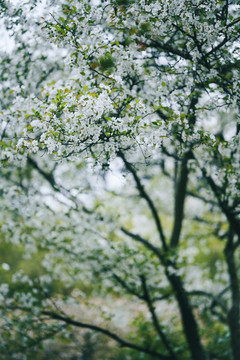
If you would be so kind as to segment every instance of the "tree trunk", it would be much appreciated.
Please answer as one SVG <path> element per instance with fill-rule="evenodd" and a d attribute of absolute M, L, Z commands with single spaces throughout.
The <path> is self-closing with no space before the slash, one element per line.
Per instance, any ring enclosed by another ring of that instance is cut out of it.
<path fill-rule="evenodd" d="M 230 228 L 228 240 L 225 250 L 225 255 L 228 268 L 228 272 L 229 274 L 231 291 L 232 301 L 231 307 L 228 314 L 228 320 L 231 338 L 231 344 L 233 356 L 233 360 L 240 360 L 240 336 L 239 313 L 239 306 L 240 302 L 239 291 L 239 286 L 236 266 L 234 256 L 234 252 L 236 248 L 234 244 L 233 238 L 234 232 Z"/>
<path fill-rule="evenodd" d="M 206 356 L 202 345 L 200 340 L 200 336 L 199 336 L 197 323 L 194 316 L 191 305 L 189 302 L 187 295 L 183 287 L 181 279 L 177 275 L 173 274 L 167 274 L 168 278 L 175 292 L 176 297 L 179 305 L 184 330 L 186 337 L 190 350 L 192 356 L 192 360 L 206 360 Z"/>

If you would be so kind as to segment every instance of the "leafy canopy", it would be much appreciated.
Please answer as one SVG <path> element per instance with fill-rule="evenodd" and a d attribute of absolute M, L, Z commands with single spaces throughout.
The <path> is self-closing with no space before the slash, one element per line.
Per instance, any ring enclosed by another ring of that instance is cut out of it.
<path fill-rule="evenodd" d="M 239 289 L 239 269 L 238 265 L 240 237 L 239 131 L 240 87 L 239 5 L 238 1 L 123 0 L 91 1 L 86 0 L 50 1 L 38 0 L 22 4 L 14 1 L 2 2 L 0 6 L 1 27 L 10 48 L 1 50 L 1 123 L 0 144 L 1 148 L 0 225 L 1 246 L 5 253 L 1 272 L 5 282 L 0 286 L 0 305 L 2 320 L 0 358 L 24 359 L 53 357 L 54 351 L 65 346 L 73 360 L 81 348 L 82 359 L 92 356 L 114 359 L 146 359 L 186 360 L 229 359 L 240 360 Z M 109 341 L 107 354 L 100 346 L 105 342 L 101 336 L 114 340 L 125 349 L 113 348 Z M 85 350 L 95 346 L 96 350 L 90 355 Z"/>

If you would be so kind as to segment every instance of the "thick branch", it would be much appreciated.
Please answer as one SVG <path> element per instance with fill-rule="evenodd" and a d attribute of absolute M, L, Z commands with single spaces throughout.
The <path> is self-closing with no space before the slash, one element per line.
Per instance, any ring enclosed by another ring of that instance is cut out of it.
<path fill-rule="evenodd" d="M 184 215 L 184 203 L 187 192 L 188 172 L 188 161 L 192 156 L 192 152 L 190 148 L 189 151 L 185 153 L 181 163 L 181 167 L 179 179 L 177 185 L 175 198 L 174 219 L 174 224 L 171 238 L 170 243 L 171 247 L 177 247 L 179 243 L 182 226 Z M 192 88 L 194 95 L 192 95 L 188 110 L 188 114 L 187 118 L 190 126 L 193 127 L 196 121 L 196 117 L 195 110 L 199 99 L 199 95 L 195 88 Z"/>
<path fill-rule="evenodd" d="M 192 58 L 190 54 L 189 53 L 182 50 L 179 50 L 179 48 L 173 47 L 169 44 L 165 43 L 161 43 L 158 41 L 152 39 L 152 44 L 150 45 L 160 50 L 165 51 L 170 54 L 176 55 L 181 57 L 182 58 L 186 60 L 188 60 L 192 61 Z"/>
<path fill-rule="evenodd" d="M 184 202 L 186 195 L 187 183 L 188 177 L 187 158 L 184 158 L 182 163 L 180 177 L 177 186 L 176 194 L 175 199 L 174 220 L 174 225 L 173 229 L 170 243 L 171 247 L 177 247 L 179 242 L 182 225 L 184 213 Z"/>
<path fill-rule="evenodd" d="M 156 247 L 149 242 L 138 235 L 134 234 L 123 228 L 121 229 L 124 233 L 132 238 L 137 241 L 143 244 L 157 256 L 160 260 L 166 270 L 166 275 L 175 293 L 175 296 L 179 306 L 180 311 L 185 334 L 192 354 L 192 359 L 197 360 L 206 360 L 205 354 L 202 346 L 198 332 L 198 326 L 194 316 L 192 307 L 188 299 L 187 294 L 184 288 L 180 277 L 174 274 L 170 273 L 167 266 L 171 264 Z M 174 264 L 171 266 L 174 267 Z"/>

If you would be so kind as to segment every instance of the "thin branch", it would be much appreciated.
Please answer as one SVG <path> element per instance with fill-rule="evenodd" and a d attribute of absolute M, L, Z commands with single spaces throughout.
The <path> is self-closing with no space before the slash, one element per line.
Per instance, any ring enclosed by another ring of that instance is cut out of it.
<path fill-rule="evenodd" d="M 225 325 L 229 324 L 228 323 L 227 317 L 223 316 L 224 315 L 220 312 L 216 310 L 214 306 L 211 306 L 210 309 L 211 313 L 217 317 L 219 321 Z"/>
<path fill-rule="evenodd" d="M 140 300 L 144 300 L 144 296 L 140 294 L 132 288 L 122 279 L 116 274 L 114 272 L 113 277 L 128 293 L 133 295 L 140 299 Z"/>
<path fill-rule="evenodd" d="M 201 296 L 206 297 L 212 300 L 212 302 L 211 306 L 216 306 L 216 305 L 220 306 L 222 310 L 226 313 L 228 312 L 228 310 L 224 303 L 221 301 L 220 296 L 221 295 L 215 296 L 212 294 L 205 291 L 199 290 L 195 290 L 187 292 L 188 295 L 193 296 Z"/>
<path fill-rule="evenodd" d="M 133 233 L 122 227 L 121 226 L 121 231 L 125 234 L 127 235 L 133 239 L 145 245 L 145 247 L 152 251 L 160 260 L 163 264 L 165 261 L 164 257 L 163 255 L 159 249 L 152 244 L 147 240 L 141 237 L 140 235 L 136 234 Z"/>
<path fill-rule="evenodd" d="M 32 165 L 33 168 L 38 171 L 41 176 L 49 183 L 53 190 L 60 193 L 66 198 L 74 203 L 77 208 L 80 204 L 81 205 L 81 209 L 85 212 L 89 214 L 91 214 L 91 210 L 88 209 L 80 203 L 80 201 L 72 197 L 74 196 L 65 188 L 61 185 L 57 184 L 54 177 L 53 172 L 47 172 L 42 169 L 34 159 L 29 156 L 28 157 L 28 161 L 30 165 Z"/>
<path fill-rule="evenodd" d="M 199 193 L 197 194 L 191 191 L 187 191 L 187 193 L 186 191 L 187 195 L 193 197 L 202 201 L 205 203 L 210 204 L 216 206 L 218 206 L 218 203 L 217 202 L 213 200 L 209 200 L 200 195 Z"/>
<path fill-rule="evenodd" d="M 154 303 L 158 301 L 162 301 L 163 300 L 168 299 L 173 296 L 173 293 L 167 293 L 167 294 L 157 297 L 153 298 L 152 301 Z"/>
<path fill-rule="evenodd" d="M 227 28 L 231 27 L 240 22 L 240 17 L 239 17 L 227 25 Z"/>
<path fill-rule="evenodd" d="M 47 73 L 43 75 L 37 83 L 36 85 L 36 89 L 39 88 L 39 87 L 43 81 L 45 81 L 48 77 L 56 68 L 55 66 L 54 66 L 50 68 Z"/>
<path fill-rule="evenodd" d="M 144 296 L 140 294 L 132 288 L 122 279 L 117 275 L 115 274 L 113 274 L 113 278 L 130 294 L 131 294 L 135 296 L 139 299 L 143 301 L 145 301 L 145 297 Z M 174 295 L 170 293 L 168 293 L 166 294 L 161 296 L 155 297 L 151 299 L 153 303 L 164 300 L 169 298 Z"/>
<path fill-rule="evenodd" d="M 7 129 L 8 123 L 9 125 L 10 120 L 8 119 L 5 124 L 5 127 L 3 124 L 3 128 L 2 133 L 0 137 L 0 141 L 2 141 L 5 136 L 5 134 Z"/>
<path fill-rule="evenodd" d="M 216 197 L 220 208 L 226 216 L 229 223 L 240 239 L 240 222 L 234 215 L 233 211 L 230 210 L 228 205 L 227 205 L 226 201 L 222 200 L 222 196 L 224 192 L 224 190 L 215 184 L 215 183 L 211 176 L 207 175 L 207 172 L 205 168 L 201 168 L 202 173 L 204 177 L 207 181 L 211 189 Z M 237 246 L 237 244 L 234 245 Z"/>
<path fill-rule="evenodd" d="M 37 170 L 42 177 L 49 183 L 54 190 L 58 190 L 58 187 L 53 176 L 52 172 L 50 173 L 48 173 L 40 168 L 38 164 L 34 159 L 29 156 L 28 155 L 28 159 L 27 159 L 29 164 L 32 165 L 33 168 Z"/>
<path fill-rule="evenodd" d="M 143 290 L 144 298 L 146 302 L 151 315 L 153 324 L 163 343 L 167 350 L 168 350 L 169 354 L 173 360 L 177 360 L 177 357 L 172 348 L 166 336 L 162 330 L 159 323 L 155 310 L 153 303 L 148 290 L 145 277 L 142 274 L 141 278 L 142 286 Z"/>
<path fill-rule="evenodd" d="M 207 57 L 208 56 L 215 52 L 219 49 L 225 44 L 228 42 L 229 39 L 226 35 L 224 38 L 219 44 L 212 48 L 213 49 L 208 52 L 208 54 L 207 52 L 205 56 Z"/>
<path fill-rule="evenodd" d="M 44 315 L 52 319 L 61 321 L 68 325 L 71 325 L 80 328 L 84 328 L 99 332 L 115 341 L 122 347 L 130 348 L 137 351 L 148 354 L 161 360 L 175 360 L 170 357 L 162 354 L 158 352 L 152 351 L 148 349 L 138 345 L 129 342 L 123 339 L 113 332 L 96 325 L 85 323 L 78 321 L 74 320 L 71 318 L 49 310 L 42 310 L 40 315 Z M 16 305 L 12 305 L 7 307 L 7 309 L 12 310 L 19 310 L 31 313 L 31 310 L 28 308 Z M 0 309 L 4 309 L 6 312 L 6 306 L 0 306 Z"/>
<path fill-rule="evenodd" d="M 136 183 L 136 185 L 141 197 L 146 201 L 152 213 L 159 235 L 161 241 L 163 246 L 164 251 L 168 251 L 168 248 L 163 230 L 161 223 L 161 221 L 156 208 L 152 200 L 145 190 L 144 186 L 142 184 L 136 171 L 132 165 L 126 159 L 124 155 L 120 150 L 118 154 L 120 158 L 121 157 L 128 171 L 130 171 Z"/>
<path fill-rule="evenodd" d="M 170 357 L 157 352 L 153 351 L 150 350 L 129 342 L 119 337 L 119 336 L 112 332 L 108 330 L 98 326 L 74 320 L 68 317 L 63 316 L 57 313 L 49 311 L 42 311 L 42 314 L 49 316 L 50 318 L 62 321 L 67 324 L 75 326 L 81 328 L 86 328 L 103 334 L 119 343 L 121 347 L 125 347 L 133 349 L 137 351 L 145 353 L 163 360 L 172 360 Z"/>

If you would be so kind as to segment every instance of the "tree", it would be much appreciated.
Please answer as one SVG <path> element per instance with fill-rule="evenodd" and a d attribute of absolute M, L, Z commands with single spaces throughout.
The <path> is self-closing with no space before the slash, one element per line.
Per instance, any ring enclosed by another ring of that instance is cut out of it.
<path fill-rule="evenodd" d="M 18 7 L 10 2 L 1 2 L 1 14 L 15 48 L 1 58 L 2 95 L 1 167 L 1 236 L 4 242 L 12 244 L 20 254 L 32 257 L 39 268 L 27 275 L 20 270 L 14 274 L 10 282 L 1 285 L 2 338 L 1 347 L 2 358 L 27 359 L 51 338 L 72 342 L 74 329 L 87 329 L 103 335 L 129 350 L 110 351 L 109 358 L 144 359 L 194 359 L 240 359 L 239 286 L 240 204 L 239 189 L 239 64 L 239 3 L 231 0 L 220 1 L 152 1 L 113 0 L 98 2 L 70 0 L 48 3 L 38 1 Z M 124 310 L 134 302 L 136 306 L 130 319 L 128 335 L 123 335 L 115 322 L 109 319 L 121 311 L 114 306 L 111 313 L 110 301 L 125 298 Z M 90 299 L 104 301 L 101 318 L 87 320 L 83 312 Z M 78 309 L 73 317 L 74 305 Z"/>

